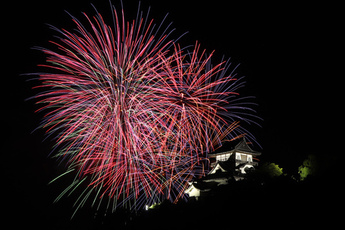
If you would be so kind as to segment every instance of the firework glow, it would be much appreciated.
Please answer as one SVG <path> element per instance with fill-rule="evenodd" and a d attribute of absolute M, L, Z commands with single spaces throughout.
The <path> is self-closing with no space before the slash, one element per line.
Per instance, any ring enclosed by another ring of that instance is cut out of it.
<path fill-rule="evenodd" d="M 77 209 L 83 206 L 89 198 L 94 206 L 104 201 L 114 210 L 120 206 L 136 210 L 166 199 L 176 202 L 185 196 L 184 191 L 192 179 L 205 175 L 208 169 L 208 161 L 207 154 L 221 146 L 223 141 L 230 141 L 249 133 L 239 123 L 240 121 L 253 123 L 252 119 L 255 115 L 245 97 L 240 98 L 237 90 L 245 85 L 241 78 L 236 78 L 235 69 L 229 71 L 231 63 L 227 60 L 215 65 L 210 62 L 214 52 L 207 54 L 197 41 L 192 49 L 182 48 L 175 40 L 170 38 L 172 31 L 171 24 L 165 25 L 165 17 L 162 23 L 156 24 L 141 12 L 139 7 L 135 21 L 126 21 L 123 8 L 120 13 L 111 5 L 113 23 L 108 25 L 97 11 L 94 17 L 85 16 L 85 25 L 71 15 L 77 29 L 72 31 L 51 27 L 61 35 L 51 43 L 54 49 L 39 48 L 46 56 L 46 63 L 39 66 L 47 71 L 39 74 L 41 93 L 36 96 L 38 103 L 42 105 L 38 111 L 44 111 L 45 115 L 41 127 L 56 138 L 56 146 L 59 150 L 54 156 L 67 164 L 67 171 L 53 181 L 67 174 L 74 173 L 76 177 L 57 199 L 74 192 L 77 187 L 85 187 L 77 202 Z"/>

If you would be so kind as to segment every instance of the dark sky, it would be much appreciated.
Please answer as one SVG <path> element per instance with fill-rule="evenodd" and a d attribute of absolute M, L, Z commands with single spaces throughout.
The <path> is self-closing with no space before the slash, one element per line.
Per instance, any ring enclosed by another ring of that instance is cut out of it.
<path fill-rule="evenodd" d="M 341 146 L 340 137 L 337 132 L 341 132 L 339 116 L 333 109 L 342 105 L 338 100 L 341 92 L 337 82 L 340 76 L 334 72 L 339 61 L 335 60 L 340 48 L 337 43 L 342 35 L 338 24 L 341 18 L 336 6 L 327 5 L 302 5 L 289 2 L 270 4 L 224 1 L 177 0 L 173 1 L 144 0 L 142 4 L 143 9 L 151 7 L 151 16 L 158 22 L 169 12 L 168 21 L 173 21 L 176 28 L 175 37 L 189 31 L 180 41 L 184 45 L 193 45 L 197 39 L 209 52 L 215 50 L 215 59 L 219 59 L 224 55 L 231 58 L 234 63 L 242 63 L 237 71 L 239 76 L 246 75 L 247 87 L 240 92 L 245 96 L 251 95 L 256 97 L 258 115 L 263 118 L 262 128 L 254 126 L 249 128 L 256 136 L 262 147 L 262 158 L 267 161 L 276 162 L 288 171 L 295 171 L 308 154 L 327 155 L 331 145 Z M 64 9 L 80 19 L 82 10 L 92 16 L 94 12 L 89 2 L 94 2 L 99 12 L 111 18 L 107 0 L 93 1 L 77 0 L 62 0 L 58 1 L 11 1 L 6 9 L 10 14 L 2 15 L 3 35 L 6 39 L 1 43 L 6 55 L 2 75 L 4 94 L 2 112 L 6 136 L 2 145 L 3 153 L 6 157 L 2 167 L 5 174 L 5 185 L 13 200 L 9 210 L 14 213 L 32 211 L 44 215 L 41 210 L 51 206 L 53 195 L 49 194 L 53 188 L 47 186 L 48 181 L 60 173 L 61 167 L 47 156 L 54 144 L 48 140 L 43 142 L 44 132 L 40 130 L 30 134 L 38 126 L 42 114 L 35 114 L 34 110 L 38 108 L 33 101 L 24 101 L 36 93 L 30 89 L 36 83 L 24 81 L 28 78 L 20 74 L 40 71 L 36 64 L 44 62 L 44 55 L 30 48 L 37 46 L 49 46 L 48 42 L 56 33 L 50 30 L 46 24 L 51 24 L 60 28 L 73 29 L 73 24 Z M 124 1 L 124 7 L 129 16 L 136 15 L 137 1 Z M 115 5 L 120 5 L 114 0 Z"/>

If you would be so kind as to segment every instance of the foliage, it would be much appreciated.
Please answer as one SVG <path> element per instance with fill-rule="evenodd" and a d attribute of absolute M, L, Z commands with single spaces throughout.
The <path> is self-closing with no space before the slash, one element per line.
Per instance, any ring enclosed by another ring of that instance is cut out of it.
<path fill-rule="evenodd" d="M 266 162 L 267 163 L 263 163 L 258 170 L 259 170 L 259 173 L 264 174 L 264 175 L 269 177 L 272 178 L 281 176 L 283 173 L 283 168 L 279 167 L 279 165 L 278 164 Z"/>
<path fill-rule="evenodd" d="M 317 173 L 318 165 L 317 160 L 315 155 L 309 154 L 311 155 L 308 155 L 307 159 L 304 160 L 302 164 L 298 169 L 299 170 L 298 172 L 300 176 L 300 180 L 302 181 L 306 179 L 309 175 L 315 175 L 316 171 Z"/>

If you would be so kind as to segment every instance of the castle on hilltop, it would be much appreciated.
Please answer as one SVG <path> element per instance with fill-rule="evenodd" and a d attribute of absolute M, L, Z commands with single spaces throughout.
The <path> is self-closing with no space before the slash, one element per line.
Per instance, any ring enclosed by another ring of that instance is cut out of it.
<path fill-rule="evenodd" d="M 197 199 L 201 196 L 206 195 L 215 187 L 223 185 L 227 185 L 230 180 L 234 180 L 236 181 L 244 179 L 247 170 L 251 170 L 258 165 L 258 161 L 257 156 L 261 156 L 261 153 L 253 150 L 249 147 L 245 138 L 243 137 L 233 150 L 217 153 L 209 154 L 210 163 L 211 169 L 207 175 L 199 179 L 189 183 L 189 187 L 184 192 L 190 196 L 188 197 L 194 197 Z"/>

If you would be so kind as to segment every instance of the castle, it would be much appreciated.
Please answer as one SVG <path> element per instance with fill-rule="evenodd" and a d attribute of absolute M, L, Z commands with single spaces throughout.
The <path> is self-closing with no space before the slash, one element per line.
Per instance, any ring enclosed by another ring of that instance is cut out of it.
<path fill-rule="evenodd" d="M 239 143 L 232 150 L 219 153 L 209 154 L 210 163 L 211 169 L 207 175 L 199 179 L 189 183 L 189 187 L 184 192 L 190 196 L 188 197 L 194 197 L 197 199 L 201 196 L 205 195 L 211 191 L 215 187 L 222 185 L 228 185 L 229 180 L 233 180 L 237 181 L 243 179 L 246 171 L 254 168 L 254 166 L 258 165 L 258 160 L 256 157 L 261 155 L 261 153 L 253 150 L 249 147 L 245 138 L 243 137 Z"/>

